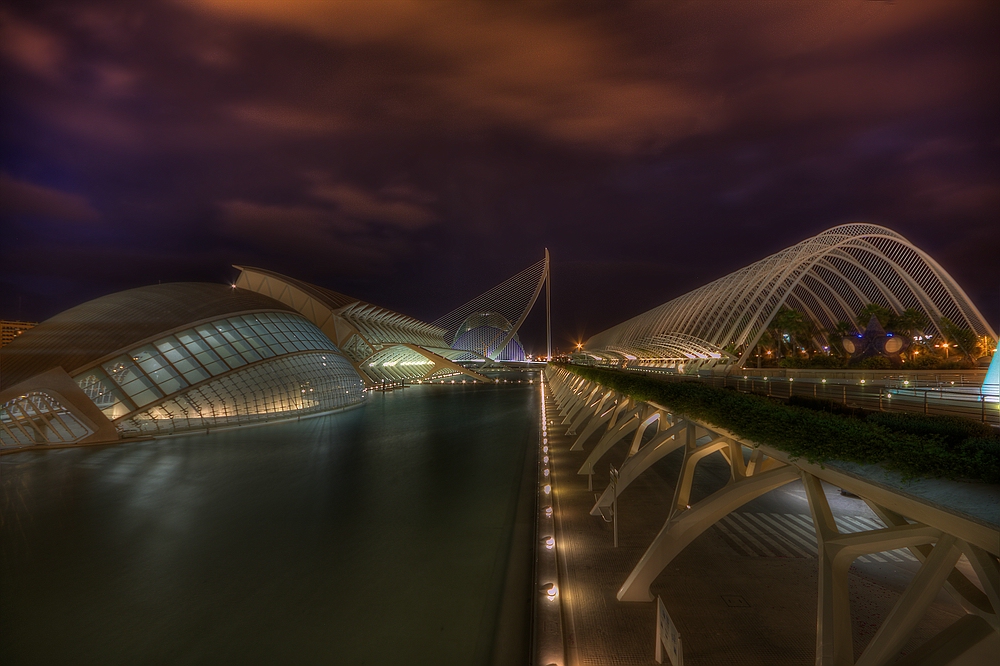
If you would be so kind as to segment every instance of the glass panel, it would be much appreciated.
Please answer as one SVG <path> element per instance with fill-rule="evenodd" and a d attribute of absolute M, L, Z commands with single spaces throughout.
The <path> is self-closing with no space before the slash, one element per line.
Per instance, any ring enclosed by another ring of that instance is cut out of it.
<path fill-rule="evenodd" d="M 153 386 L 147 389 L 139 392 L 132 396 L 133 401 L 135 402 L 137 406 L 144 406 L 152 402 L 158 398 L 163 397 Z"/>
<path fill-rule="evenodd" d="M 227 320 L 235 329 L 239 330 L 242 335 L 247 335 L 246 331 L 250 326 L 253 320 L 251 317 L 243 316 L 241 317 L 232 317 Z"/>
<path fill-rule="evenodd" d="M 184 377 L 189 383 L 194 384 L 209 378 L 211 376 L 208 371 L 198 366 L 182 373 Z"/>
<path fill-rule="evenodd" d="M 123 401 L 121 391 L 106 376 L 101 370 L 95 369 L 76 378 L 77 383 L 84 392 L 109 419 L 119 418 L 131 411 L 131 407 L 127 406 Z"/>
<path fill-rule="evenodd" d="M 246 364 L 246 361 L 234 350 L 230 346 L 225 350 L 219 350 L 224 361 L 232 368 L 236 368 Z"/>
<path fill-rule="evenodd" d="M 129 357 L 120 357 L 103 365 L 110 378 L 132 399 L 137 406 L 141 406 L 161 396 L 149 378 L 145 376 Z M 138 397 L 142 393 L 142 399 Z"/>
<path fill-rule="evenodd" d="M 209 373 L 214 376 L 224 373 L 230 369 L 226 364 L 222 362 L 214 352 L 209 351 L 201 354 L 197 354 L 196 357 L 200 363 L 204 366 Z"/>
<path fill-rule="evenodd" d="M 188 386 L 187 382 L 181 377 L 175 369 L 171 367 L 153 346 L 149 345 L 132 352 L 132 357 L 160 389 L 164 394 L 168 395 Z"/>
<path fill-rule="evenodd" d="M 193 355 L 210 349 L 209 345 L 193 330 L 189 330 L 177 334 L 177 337 Z"/>
<path fill-rule="evenodd" d="M 187 356 L 174 361 L 173 362 L 174 367 L 180 372 L 185 374 L 192 370 L 201 369 L 201 367 L 193 357 Z"/>
<path fill-rule="evenodd" d="M 262 360 L 263 357 L 251 348 L 247 348 L 245 351 L 241 351 L 241 354 L 246 361 L 250 363 Z"/>
<path fill-rule="evenodd" d="M 253 362 L 260 360 L 261 356 L 255 352 L 247 340 L 242 337 L 237 335 L 234 331 L 229 331 L 226 336 L 233 348 L 237 350 L 246 361 Z"/>
<path fill-rule="evenodd" d="M 197 326 L 197 331 L 210 343 L 212 347 L 224 361 L 234 368 L 245 364 L 245 362 L 227 341 L 222 333 L 211 326 L 205 325 Z"/>
<path fill-rule="evenodd" d="M 256 352 L 264 358 L 269 358 L 274 356 L 275 352 L 263 341 L 256 337 L 249 337 L 248 342 L 252 345 Z"/>
<path fill-rule="evenodd" d="M 137 371 L 130 358 L 122 356 L 115 359 L 104 364 L 103 369 L 107 372 L 107 376 L 119 386 L 132 380 Z"/>

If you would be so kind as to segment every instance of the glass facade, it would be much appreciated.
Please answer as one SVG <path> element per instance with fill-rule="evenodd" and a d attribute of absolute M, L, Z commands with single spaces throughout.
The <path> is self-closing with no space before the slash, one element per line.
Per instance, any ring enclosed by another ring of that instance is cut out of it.
<path fill-rule="evenodd" d="M 270 312 L 235 316 L 202 324 L 161 337 L 87 370 L 74 377 L 80 387 L 123 432 L 158 432 L 216 424 L 269 418 L 278 413 L 324 411 L 362 400 L 363 383 L 332 342 L 316 326 L 297 314 Z M 296 355 L 277 364 L 266 361 Z"/>
<path fill-rule="evenodd" d="M 157 402 L 151 406 L 120 420 L 116 425 L 123 434 L 163 433 L 226 425 L 246 424 L 338 409 L 361 402 L 365 398 L 364 385 L 351 365 L 339 354 L 301 353 L 269 360 L 223 376 Z"/>

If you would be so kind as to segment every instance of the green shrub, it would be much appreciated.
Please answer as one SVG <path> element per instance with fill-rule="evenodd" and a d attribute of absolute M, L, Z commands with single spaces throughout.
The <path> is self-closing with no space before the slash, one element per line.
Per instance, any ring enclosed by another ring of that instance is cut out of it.
<path fill-rule="evenodd" d="M 842 368 L 846 366 L 845 362 L 842 358 L 832 355 L 818 354 L 811 357 L 791 357 L 782 359 L 779 363 L 779 367 L 798 369 L 804 369 L 817 368 L 821 369 Z"/>
<path fill-rule="evenodd" d="M 631 396 L 636 400 L 657 403 L 697 420 L 705 421 L 732 432 L 740 438 L 767 445 L 815 463 L 837 460 L 868 464 L 879 464 L 902 473 L 904 477 L 931 476 L 1000 483 L 1000 437 L 988 426 L 964 419 L 904 414 L 865 414 L 859 409 L 845 415 L 841 407 L 798 396 L 787 405 L 764 397 L 711 387 L 696 380 L 674 381 L 594 367 L 562 366 L 576 374 Z"/>
<path fill-rule="evenodd" d="M 857 407 L 847 406 L 840 402 L 804 396 L 792 395 L 786 402 L 787 405 L 806 408 L 815 411 L 819 411 L 846 416 L 861 418 L 865 416 L 867 410 Z"/>
<path fill-rule="evenodd" d="M 951 360 L 953 359 L 942 359 L 929 354 L 919 355 L 911 361 L 906 362 L 903 367 L 913 370 L 922 369 L 955 370 L 970 369 L 976 366 L 975 364 L 963 359 Z"/>
<path fill-rule="evenodd" d="M 892 364 L 889 358 L 882 356 L 872 356 L 863 359 L 855 363 L 851 364 L 852 368 L 879 370 L 892 368 Z"/>
<path fill-rule="evenodd" d="M 997 437 L 992 427 L 986 424 L 955 416 L 930 416 L 913 413 L 905 413 L 871 412 L 866 415 L 865 419 L 869 422 L 874 423 L 895 431 L 908 433 L 920 436 L 927 435 L 939 435 L 951 444 L 957 446 L 969 438 L 996 438 L 1000 441 Z"/>

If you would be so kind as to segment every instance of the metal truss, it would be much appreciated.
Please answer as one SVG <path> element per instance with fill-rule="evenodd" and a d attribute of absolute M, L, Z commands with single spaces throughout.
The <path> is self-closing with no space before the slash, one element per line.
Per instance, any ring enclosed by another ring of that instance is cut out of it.
<path fill-rule="evenodd" d="M 687 545 L 718 521 L 751 500 L 788 483 L 802 480 L 816 528 L 819 574 L 816 650 L 817 666 L 879 666 L 893 662 L 940 589 L 945 588 L 968 613 L 909 656 L 915 663 L 933 653 L 957 657 L 1000 630 L 1000 532 L 981 522 L 867 479 L 790 457 L 779 450 L 745 441 L 722 429 L 671 411 L 667 406 L 639 402 L 560 368 L 545 371 L 552 396 L 571 434 L 584 427 L 571 449 L 583 450 L 596 432 L 602 433 L 578 473 L 591 475 L 597 462 L 615 444 L 631 436 L 631 445 L 616 482 L 601 493 L 591 513 L 596 516 L 606 512 L 631 483 L 661 458 L 681 448 L 684 456 L 665 524 L 616 594 L 621 601 L 651 601 L 650 586 Z M 922 566 L 855 663 L 847 570 L 858 556 L 906 548 Z M 824 481 L 860 496 L 887 527 L 848 534 L 840 532 L 821 485 Z M 699 462 L 717 453 L 730 465 L 728 485 L 696 503 L 690 503 L 693 481 Z M 979 585 L 955 567 L 962 554 L 968 559 Z M 652 438 L 642 443 L 648 428 L 655 428 Z"/>
<path fill-rule="evenodd" d="M 547 250 L 542 260 L 435 322 L 430 323 L 264 269 L 236 266 L 241 272 L 234 286 L 266 295 L 292 307 L 323 331 L 339 348 L 369 386 L 386 381 L 418 380 L 444 376 L 463 375 L 476 381 L 489 381 L 485 376 L 461 364 L 496 360 L 516 334 L 536 301 L 541 289 L 549 281 L 549 256 Z M 469 315 L 479 312 L 496 313 L 514 322 L 497 345 L 489 346 L 488 355 L 451 347 L 456 334 Z"/>
<path fill-rule="evenodd" d="M 468 319 L 470 315 L 495 313 L 500 315 L 509 322 L 514 322 L 503 338 L 486 344 L 488 357 L 495 361 L 515 336 L 537 300 L 543 286 L 547 286 L 546 299 L 547 337 L 547 358 L 551 358 L 550 295 L 550 256 L 546 248 L 544 258 L 484 293 L 434 321 L 433 325 L 440 327 L 446 331 L 445 337 L 451 344 L 456 339 L 464 322 Z"/>
<path fill-rule="evenodd" d="M 79 442 L 95 432 L 54 397 L 45 391 L 35 390 L 16 397 L 0 404 L 0 448 L 4 449 L 43 444 L 67 444 Z"/>
<path fill-rule="evenodd" d="M 898 233 L 879 225 L 855 223 L 837 226 L 681 296 L 596 335 L 587 341 L 584 348 L 598 359 L 613 362 L 623 359 L 641 362 L 698 362 L 712 364 L 731 361 L 724 349 L 731 346 L 744 350 L 736 363 L 742 367 L 777 311 L 784 305 L 803 313 L 822 331 L 832 329 L 840 321 L 853 322 L 859 310 L 871 302 L 900 312 L 911 307 L 925 314 L 929 322 L 924 332 L 936 334 L 942 316 L 961 326 L 996 339 L 996 333 L 961 288 L 937 262 Z"/>
<path fill-rule="evenodd" d="M 335 343 L 369 387 L 384 381 L 416 380 L 438 375 L 444 370 L 451 374 L 461 374 L 478 381 L 489 381 L 486 377 L 459 364 L 459 360 L 474 360 L 468 352 L 451 350 L 445 339 L 445 329 L 402 314 L 263 269 L 236 266 L 241 272 L 235 286 L 264 294 L 294 308 L 314 324 Z"/>
<path fill-rule="evenodd" d="M 464 368 L 455 362 L 470 360 L 482 362 L 482 357 L 473 357 L 467 352 L 439 348 L 432 350 L 408 343 L 389 345 L 372 354 L 361 363 L 361 368 L 366 376 L 377 382 L 382 381 L 394 382 L 408 380 L 430 378 L 446 374 L 450 376 L 455 374 L 468 375 Z M 475 375 L 472 381 L 490 381 Z"/>

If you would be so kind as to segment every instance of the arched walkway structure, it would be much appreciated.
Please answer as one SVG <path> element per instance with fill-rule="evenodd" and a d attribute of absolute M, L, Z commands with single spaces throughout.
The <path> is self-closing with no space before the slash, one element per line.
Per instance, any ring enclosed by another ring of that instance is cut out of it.
<path fill-rule="evenodd" d="M 838 226 L 763 259 L 593 336 L 583 346 L 591 359 L 607 364 L 656 365 L 696 364 L 702 366 L 733 363 L 742 367 L 779 309 L 784 305 L 802 313 L 821 331 L 831 329 L 840 321 L 852 322 L 863 307 L 873 303 L 901 312 L 912 307 L 923 313 L 929 322 L 924 333 L 936 334 L 942 316 L 980 336 L 996 337 L 996 333 L 957 283 L 934 259 L 896 232 L 875 224 L 854 223 Z"/>
<path fill-rule="evenodd" d="M 617 442 L 632 441 L 625 459 L 615 471 L 615 481 L 598 494 L 591 515 L 605 516 L 631 484 L 666 456 L 681 450 L 683 456 L 664 523 L 617 592 L 618 601 L 637 602 L 653 601 L 650 585 L 677 575 L 675 560 L 693 541 L 726 516 L 772 490 L 801 481 L 812 519 L 797 543 L 817 553 L 816 666 L 879 666 L 894 663 L 940 590 L 946 590 L 967 613 L 917 649 L 924 656 L 946 654 L 957 663 L 984 640 L 1000 633 L 1000 536 L 994 522 L 940 503 L 941 496 L 922 495 L 889 482 L 879 475 L 834 464 L 811 463 L 774 448 L 746 440 L 729 431 L 657 403 L 642 402 L 561 368 L 550 365 L 545 371 L 547 391 L 556 405 L 548 436 L 579 434 L 569 449 L 590 453 L 577 474 L 589 476 Z M 856 661 L 848 569 L 856 558 L 904 548 L 919 568 Z M 864 501 L 886 527 L 855 532 L 842 529 L 834 515 L 822 483 L 850 492 Z M 720 455 L 729 466 L 729 482 L 704 498 L 693 497 L 694 479 L 702 460 Z M 940 663 L 914 658 L 906 663 Z M 965 566 L 956 566 L 962 555 L 968 560 Z"/>

